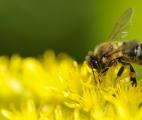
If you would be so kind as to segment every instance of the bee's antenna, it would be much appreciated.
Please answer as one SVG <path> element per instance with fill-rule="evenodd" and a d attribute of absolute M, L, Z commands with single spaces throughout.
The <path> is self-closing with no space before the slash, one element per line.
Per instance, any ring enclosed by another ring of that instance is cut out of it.
<path fill-rule="evenodd" d="M 93 75 L 95 83 L 96 84 L 99 82 L 101 82 L 100 78 L 98 76 L 98 82 L 97 82 L 94 72 L 92 65 L 91 68 Z"/>
<path fill-rule="evenodd" d="M 96 85 L 97 83 L 94 72 L 92 65 L 91 68 L 93 75 L 95 83 Z"/>

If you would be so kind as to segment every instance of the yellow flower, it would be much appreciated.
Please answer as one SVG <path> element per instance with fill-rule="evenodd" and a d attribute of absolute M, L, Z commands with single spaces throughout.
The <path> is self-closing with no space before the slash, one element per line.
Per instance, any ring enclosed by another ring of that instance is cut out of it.
<path fill-rule="evenodd" d="M 1 99 L 0 106 L 1 113 L 0 118 L 2 120 L 142 120 L 142 101 L 141 82 L 139 79 L 137 88 L 132 86 L 129 80 L 129 70 L 127 67 L 121 77 L 117 78 L 117 73 L 121 65 L 113 66 L 103 75 L 101 77 L 94 69 L 95 80 L 91 70 L 85 62 L 79 64 L 74 60 L 70 57 L 62 53 L 57 56 L 51 51 L 47 51 L 44 55 L 38 58 L 23 58 L 17 55 L 14 55 L 10 58 L 2 56 L 0 58 L 0 95 Z M 96 83 L 95 81 L 102 81 Z"/>

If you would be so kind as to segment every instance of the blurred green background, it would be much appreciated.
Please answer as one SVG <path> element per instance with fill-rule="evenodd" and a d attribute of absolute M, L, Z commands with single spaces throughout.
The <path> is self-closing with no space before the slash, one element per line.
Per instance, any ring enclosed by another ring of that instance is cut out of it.
<path fill-rule="evenodd" d="M 23 56 L 37 56 L 41 54 L 46 50 L 50 48 L 54 50 L 57 53 L 62 52 L 66 52 L 74 58 L 79 61 L 83 61 L 88 51 L 94 49 L 95 45 L 106 39 L 111 31 L 115 23 L 121 14 L 127 9 L 131 7 L 134 8 L 135 12 L 133 19 L 133 25 L 131 29 L 129 38 L 137 38 L 142 40 L 142 0 L 116 0 L 118 1 L 112 0 L 79 0 L 0 0 L 0 55 L 9 55 L 17 53 Z"/>

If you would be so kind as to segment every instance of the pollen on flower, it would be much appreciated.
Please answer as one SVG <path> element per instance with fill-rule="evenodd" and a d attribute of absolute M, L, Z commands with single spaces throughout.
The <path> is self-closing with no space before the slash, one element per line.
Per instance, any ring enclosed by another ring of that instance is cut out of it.
<path fill-rule="evenodd" d="M 80 64 L 67 55 L 62 53 L 56 56 L 53 51 L 47 51 L 44 55 L 37 58 L 23 58 L 18 55 L 14 55 L 10 58 L 3 56 L 0 57 L 0 95 L 1 99 L 0 106 L 1 116 L 0 114 L 0 119 L 5 120 L 115 120 L 142 120 L 142 89 L 141 91 L 142 83 L 139 79 L 137 87 L 131 86 L 129 70 L 127 66 L 123 73 L 118 79 L 117 73 L 121 66 L 121 63 L 116 66 L 112 66 L 105 74 L 100 76 L 94 69 L 94 76 L 91 70 L 88 66 L 86 62 Z M 100 81 L 100 82 L 95 83 L 95 80 Z"/>

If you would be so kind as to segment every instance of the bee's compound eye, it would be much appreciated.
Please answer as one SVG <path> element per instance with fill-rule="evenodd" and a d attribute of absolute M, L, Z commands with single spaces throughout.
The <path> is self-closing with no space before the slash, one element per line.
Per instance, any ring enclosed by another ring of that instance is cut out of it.
<path fill-rule="evenodd" d="M 96 60 L 92 60 L 92 62 L 94 66 L 98 64 L 98 61 Z"/>
<path fill-rule="evenodd" d="M 90 54 L 86 56 L 86 60 L 88 64 L 91 68 L 93 68 L 97 70 L 100 70 L 101 69 L 101 65 L 99 61 L 98 62 L 98 58 L 91 54 L 90 56 Z"/>
<path fill-rule="evenodd" d="M 99 62 L 98 61 L 93 59 L 92 62 L 92 64 L 95 69 L 99 69 Z"/>

